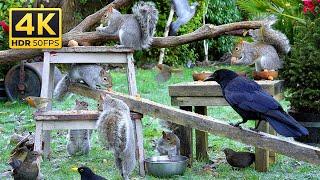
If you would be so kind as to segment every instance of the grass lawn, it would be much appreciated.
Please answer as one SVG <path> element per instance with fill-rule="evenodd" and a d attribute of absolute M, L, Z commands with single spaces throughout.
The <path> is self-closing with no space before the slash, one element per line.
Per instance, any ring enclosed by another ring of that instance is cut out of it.
<path fill-rule="evenodd" d="M 88 156 L 82 156 L 70 157 L 67 155 L 66 148 L 67 141 L 66 137 L 67 131 L 52 131 L 52 155 L 50 160 L 44 160 L 41 165 L 41 170 L 46 179 L 59 180 L 80 179 L 79 174 L 71 171 L 71 167 L 81 165 L 85 165 L 92 168 L 98 174 L 110 179 L 121 179 L 117 170 L 114 164 L 112 152 L 105 150 L 99 141 L 96 131 L 94 132 L 91 140 L 92 148 Z M 259 173 L 255 171 L 253 166 L 243 170 L 234 170 L 225 162 L 219 163 L 213 171 L 204 171 L 203 166 L 207 163 L 203 162 L 195 162 L 192 168 L 188 168 L 184 176 L 174 177 L 174 179 L 269 179 L 320 179 L 320 166 L 311 165 L 307 163 L 298 161 L 281 155 L 277 155 L 277 163 L 273 164 L 267 173 Z M 13 103 L 0 102 L 0 173 L 8 169 L 7 161 L 11 150 L 14 146 L 9 144 L 10 140 L 10 135 L 15 132 L 20 133 L 27 131 L 35 132 L 35 124 L 31 115 L 34 110 L 26 105 L 17 102 Z M 170 99 L 168 93 L 168 85 L 185 81 L 192 81 L 192 71 L 215 70 L 211 68 L 196 68 L 194 69 L 185 69 L 183 75 L 175 75 L 167 82 L 159 84 L 154 80 L 156 73 L 154 70 L 137 70 L 137 81 L 139 94 L 143 97 L 163 104 L 170 105 Z M 253 150 L 253 148 L 238 142 L 225 138 L 213 135 L 209 135 L 209 155 L 211 160 L 224 157 L 222 149 L 228 147 L 237 150 Z M 158 139 L 161 135 L 163 129 L 159 124 L 160 119 L 145 116 L 143 120 L 144 130 L 144 142 L 146 157 L 152 156 L 156 153 L 153 147 L 153 140 Z M 223 120 L 231 122 L 240 121 L 240 117 L 229 107 L 210 107 L 207 115 Z M 127 92 L 127 82 L 124 69 L 117 72 L 112 70 L 112 74 L 114 85 L 113 90 L 120 92 Z M 54 109 L 66 110 L 73 108 L 75 99 L 80 98 L 88 101 L 91 109 L 96 109 L 96 102 L 87 98 L 73 95 L 61 103 L 54 102 Z M 132 176 L 134 179 L 140 179 L 137 166 Z M 242 67 L 232 67 L 230 68 L 241 70 L 248 70 Z M 286 101 L 281 101 L 282 105 L 287 108 L 288 104 Z M 156 179 L 151 176 L 146 176 L 145 179 Z M 253 126 L 253 123 L 248 123 L 248 126 Z"/>

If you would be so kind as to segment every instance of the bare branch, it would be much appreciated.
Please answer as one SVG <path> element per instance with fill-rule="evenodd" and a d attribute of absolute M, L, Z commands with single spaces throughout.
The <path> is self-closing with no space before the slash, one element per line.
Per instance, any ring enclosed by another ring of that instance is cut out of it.
<path fill-rule="evenodd" d="M 174 47 L 180 45 L 202 40 L 214 38 L 219 36 L 228 34 L 228 32 L 233 32 L 237 30 L 250 29 L 255 29 L 260 28 L 264 21 L 245 21 L 243 22 L 239 22 L 216 26 L 209 24 L 203 26 L 197 30 L 191 33 L 179 36 L 159 37 L 155 37 L 152 44 L 152 47 L 159 48 L 170 47 Z M 63 44 L 66 45 L 68 41 L 72 39 L 77 41 L 80 45 L 84 43 L 98 43 L 104 42 L 108 40 L 116 40 L 119 38 L 116 36 L 107 36 L 100 33 L 94 32 L 86 32 L 82 33 L 72 32 L 74 33 L 69 32 L 63 36 Z M 25 59 L 34 57 L 41 54 L 41 50 L 6 50 L 4 51 L 0 51 L 0 64 L 9 61 L 13 61 Z"/>
<path fill-rule="evenodd" d="M 115 1 L 109 4 L 95 13 L 88 16 L 80 23 L 69 32 L 67 34 L 73 33 L 76 32 L 84 32 L 86 31 L 100 20 L 106 10 L 107 9 L 112 6 L 113 8 L 118 9 L 121 7 L 124 7 L 129 5 L 134 1 L 130 0 L 115 0 Z"/>

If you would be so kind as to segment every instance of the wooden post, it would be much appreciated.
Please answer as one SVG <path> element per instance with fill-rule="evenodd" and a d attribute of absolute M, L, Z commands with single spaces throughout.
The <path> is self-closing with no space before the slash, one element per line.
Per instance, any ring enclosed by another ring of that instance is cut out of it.
<path fill-rule="evenodd" d="M 255 169 L 259 172 L 266 172 L 268 170 L 269 166 L 269 151 L 264 149 L 258 148 L 256 146 L 255 151 Z M 268 133 L 269 129 L 269 124 L 265 121 L 261 121 L 260 126 L 259 124 L 258 130 L 264 132 Z M 256 125 L 258 122 L 259 121 L 256 121 Z"/>
<path fill-rule="evenodd" d="M 145 176 L 144 161 L 144 156 L 143 137 L 143 128 L 141 120 L 141 118 L 139 119 L 133 119 L 132 118 L 135 129 L 136 146 L 136 150 L 139 164 L 139 172 L 140 176 Z M 128 52 L 127 57 L 128 62 L 127 66 L 128 86 L 129 95 L 134 96 L 138 95 L 137 94 L 136 78 L 135 74 L 134 63 L 133 54 Z"/>
<path fill-rule="evenodd" d="M 276 153 L 273 151 L 269 151 L 269 165 L 274 164 L 276 161 Z M 269 125 L 269 134 L 276 135 L 276 131 L 272 128 L 273 127 Z"/>
<path fill-rule="evenodd" d="M 193 143 L 192 128 L 187 127 L 179 125 L 179 129 L 178 127 L 174 132 L 179 138 L 181 147 L 180 148 L 180 154 L 189 158 L 188 166 L 190 167 L 192 166 L 193 154 Z M 188 111 L 192 111 L 192 106 L 181 106 L 180 109 Z"/>
<path fill-rule="evenodd" d="M 195 130 L 196 138 L 196 159 L 199 161 L 207 161 L 209 160 L 208 151 L 208 133 L 203 131 L 197 130 Z M 203 115 L 207 115 L 207 107 L 205 106 L 195 106 L 195 113 L 201 114 Z"/>
<path fill-rule="evenodd" d="M 48 52 L 44 52 L 44 61 L 43 65 L 42 82 L 41 93 L 41 97 L 52 99 L 52 95 L 54 86 L 54 64 L 51 64 L 50 61 L 50 53 Z M 43 157 L 49 158 L 51 152 L 50 143 L 51 139 L 50 135 L 50 131 L 46 131 L 38 130 L 42 132 L 43 132 L 44 150 L 43 155 L 45 156 Z M 52 106 L 51 102 L 47 104 L 46 111 L 51 110 Z"/>

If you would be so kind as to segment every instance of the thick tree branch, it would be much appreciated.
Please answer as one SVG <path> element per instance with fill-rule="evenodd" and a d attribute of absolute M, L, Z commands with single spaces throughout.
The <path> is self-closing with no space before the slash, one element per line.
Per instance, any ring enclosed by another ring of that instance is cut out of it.
<path fill-rule="evenodd" d="M 115 0 L 115 1 L 109 4 L 95 13 L 88 16 L 80 23 L 69 32 L 66 34 L 70 34 L 76 32 L 83 32 L 87 31 L 91 27 L 99 21 L 107 9 L 112 6 L 113 8 L 118 9 L 121 7 L 124 7 L 129 5 L 134 1 L 130 0 Z"/>
<path fill-rule="evenodd" d="M 166 47 L 174 47 L 180 45 L 202 40 L 209 39 L 217 37 L 221 35 L 225 35 L 229 33 L 237 30 L 250 29 L 256 29 L 261 27 L 263 21 L 245 21 L 243 22 L 239 22 L 216 26 L 209 24 L 203 26 L 197 30 L 191 33 L 179 36 L 159 37 L 155 37 L 151 47 L 161 48 Z M 92 43 L 104 42 L 108 40 L 116 40 L 119 38 L 116 36 L 106 36 L 100 33 L 94 32 L 89 32 L 79 33 L 73 32 L 75 33 L 70 33 L 64 34 L 63 39 L 63 44 L 66 45 L 69 40 L 73 39 L 79 42 L 80 45 L 87 42 Z M 34 57 L 41 54 L 41 50 L 6 50 L 4 51 L 0 51 L 0 64 L 9 61 L 13 61 L 25 59 Z"/>

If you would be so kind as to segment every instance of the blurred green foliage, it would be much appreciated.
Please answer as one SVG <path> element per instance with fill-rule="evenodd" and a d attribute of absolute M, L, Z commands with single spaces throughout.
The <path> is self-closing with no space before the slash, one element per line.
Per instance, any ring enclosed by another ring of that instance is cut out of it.
<path fill-rule="evenodd" d="M 284 69 L 282 73 L 285 80 L 286 84 L 290 91 L 290 95 L 288 99 L 295 110 L 302 112 L 307 112 L 320 113 L 320 59 L 319 61 L 320 53 L 320 16 L 319 5 L 317 9 L 316 7 L 317 12 L 306 17 L 306 25 L 300 24 L 302 25 L 295 26 L 294 31 L 294 44 L 292 47 L 291 54 L 286 60 L 284 65 Z"/>
<path fill-rule="evenodd" d="M 240 12 L 236 5 L 236 0 L 227 0 L 229 1 L 222 0 L 218 0 L 212 1 L 208 0 L 208 8 L 206 16 L 206 23 L 208 23 L 216 25 L 220 25 L 234 22 L 241 21 L 242 17 Z M 232 50 L 235 38 L 231 36 L 221 36 L 213 40 L 209 40 L 209 49 L 210 55 L 212 55 L 215 57 L 219 57 L 223 54 Z"/>

